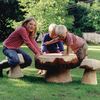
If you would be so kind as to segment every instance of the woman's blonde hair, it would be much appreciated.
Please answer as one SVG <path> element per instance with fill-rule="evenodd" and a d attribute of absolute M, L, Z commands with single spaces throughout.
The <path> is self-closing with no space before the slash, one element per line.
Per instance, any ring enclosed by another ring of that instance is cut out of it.
<path fill-rule="evenodd" d="M 34 17 L 31 17 L 27 18 L 23 21 L 21 25 L 25 27 L 28 23 L 29 22 L 33 20 L 36 24 L 36 27 L 34 31 L 36 34 L 37 29 L 37 25 L 36 21 Z"/>
<path fill-rule="evenodd" d="M 67 32 L 67 29 L 65 25 L 57 25 L 55 29 L 55 33 L 59 35 L 64 33 Z"/>
<path fill-rule="evenodd" d="M 52 23 L 51 25 L 50 23 L 48 30 L 51 35 L 53 32 L 54 30 L 55 32 L 56 24 Z"/>

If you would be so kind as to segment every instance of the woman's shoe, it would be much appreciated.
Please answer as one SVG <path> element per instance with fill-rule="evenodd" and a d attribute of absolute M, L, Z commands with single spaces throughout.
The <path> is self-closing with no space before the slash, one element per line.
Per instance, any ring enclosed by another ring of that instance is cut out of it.
<path fill-rule="evenodd" d="M 0 77 L 3 77 L 3 70 L 4 68 L 8 68 L 9 67 L 8 60 L 2 60 L 0 63 Z"/>
<path fill-rule="evenodd" d="M 10 67 L 10 66 L 7 59 L 3 60 L 0 62 L 0 69 L 2 69 Z"/>

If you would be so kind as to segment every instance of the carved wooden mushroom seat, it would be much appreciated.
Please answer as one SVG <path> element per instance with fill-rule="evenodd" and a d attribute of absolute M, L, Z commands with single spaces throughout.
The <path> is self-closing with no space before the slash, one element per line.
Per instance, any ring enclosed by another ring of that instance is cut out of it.
<path fill-rule="evenodd" d="M 18 66 L 12 67 L 10 69 L 8 75 L 8 77 L 13 78 L 18 78 L 23 77 L 23 74 L 21 70 L 20 65 L 16 65 Z M 20 60 L 20 64 L 24 63 L 24 59 L 22 55 L 23 54 L 18 54 L 19 60 Z"/>
<path fill-rule="evenodd" d="M 78 62 L 77 56 L 74 54 L 69 54 L 68 56 L 64 56 L 61 54 L 55 53 L 52 53 L 48 54 L 41 55 L 37 58 L 35 58 L 35 66 L 36 68 L 41 69 L 47 70 L 46 74 L 45 75 L 45 79 L 49 82 L 63 83 L 67 82 L 71 82 L 72 80 L 72 78 L 70 74 L 70 69 L 74 67 L 73 66 Z"/>
<path fill-rule="evenodd" d="M 82 83 L 86 84 L 90 84 L 95 85 L 97 84 L 97 81 L 96 70 L 100 70 L 100 61 L 95 59 L 89 59 L 87 58 L 83 60 L 80 66 L 80 68 L 81 68 L 85 69 L 82 79 Z"/>

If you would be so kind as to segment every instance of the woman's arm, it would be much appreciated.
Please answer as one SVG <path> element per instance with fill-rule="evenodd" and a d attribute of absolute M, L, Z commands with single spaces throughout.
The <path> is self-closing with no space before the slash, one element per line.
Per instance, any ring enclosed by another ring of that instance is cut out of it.
<path fill-rule="evenodd" d="M 21 28 L 20 32 L 19 30 L 20 35 L 22 38 L 24 42 L 36 55 L 40 55 L 40 50 L 36 48 L 38 47 L 34 45 L 36 43 L 33 44 L 30 39 L 28 35 L 28 33 L 25 28 Z"/>

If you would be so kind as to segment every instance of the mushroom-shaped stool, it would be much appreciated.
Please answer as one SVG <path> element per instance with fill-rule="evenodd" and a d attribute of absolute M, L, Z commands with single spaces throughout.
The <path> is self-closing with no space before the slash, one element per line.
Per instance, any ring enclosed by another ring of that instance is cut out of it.
<path fill-rule="evenodd" d="M 82 83 L 87 84 L 96 85 L 97 83 L 97 81 L 96 70 L 100 70 L 100 61 L 95 59 L 93 59 L 85 58 L 82 62 L 80 66 L 80 68 L 81 68 L 85 69 L 82 79 Z"/>
<path fill-rule="evenodd" d="M 37 58 L 35 58 L 35 67 L 39 69 L 42 69 L 47 70 L 45 75 L 45 79 L 49 82 L 63 83 L 67 82 L 71 82 L 72 80 L 71 73 L 70 75 L 70 70 L 78 61 L 77 56 L 74 54 L 65 55 L 65 56 L 61 54 L 57 53 L 52 53 L 48 54 L 41 55 Z"/>

